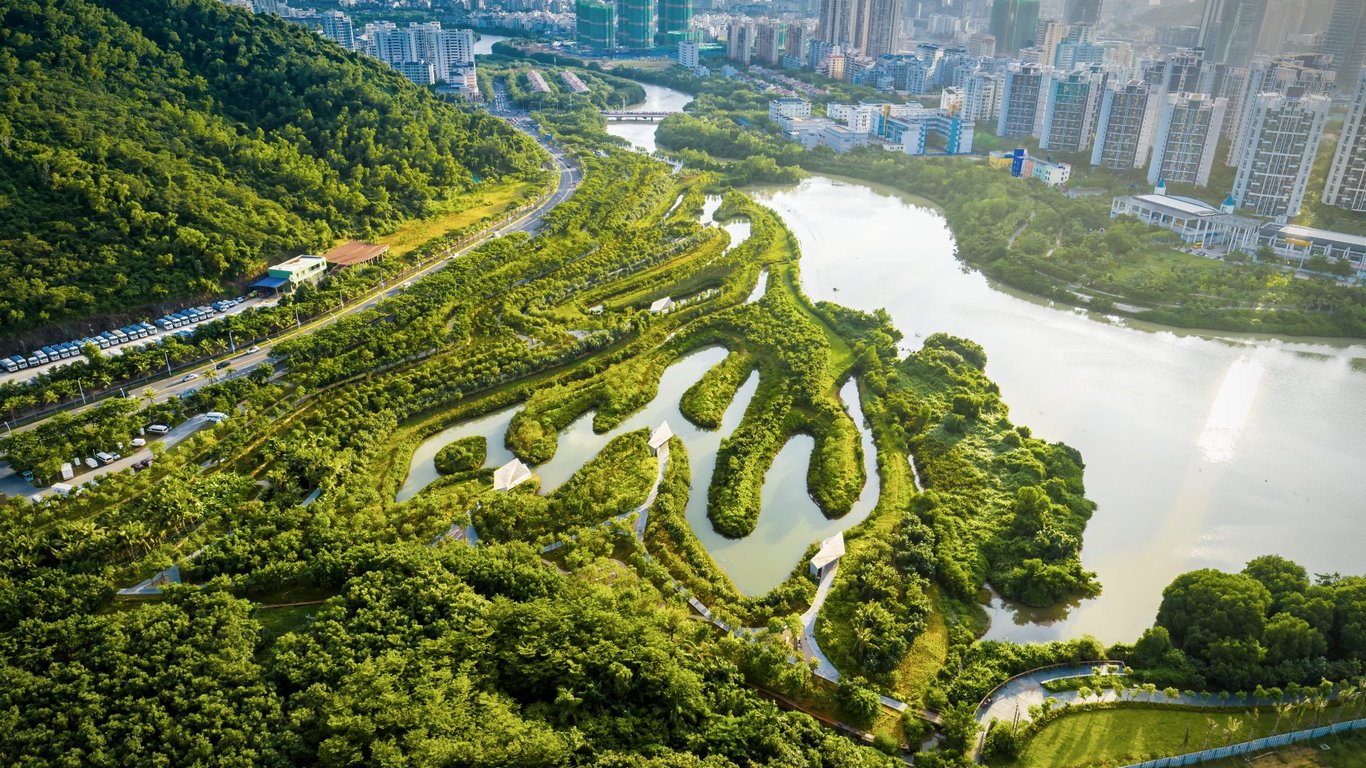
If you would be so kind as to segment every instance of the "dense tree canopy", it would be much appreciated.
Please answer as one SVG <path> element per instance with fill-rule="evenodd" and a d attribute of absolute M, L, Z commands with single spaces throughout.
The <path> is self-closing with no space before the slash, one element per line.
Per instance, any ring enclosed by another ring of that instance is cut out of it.
<path fill-rule="evenodd" d="M 0 6 L 0 282 L 0 334 L 22 332 L 48 323 L 217 291 L 286 252 L 328 244 L 339 236 L 375 233 L 426 210 L 430 202 L 462 194 L 479 181 L 536 169 L 540 156 L 529 140 L 489 117 L 444 103 L 373 60 L 344 51 L 307 30 L 269 15 L 253 15 L 212 0 L 21 0 Z"/>

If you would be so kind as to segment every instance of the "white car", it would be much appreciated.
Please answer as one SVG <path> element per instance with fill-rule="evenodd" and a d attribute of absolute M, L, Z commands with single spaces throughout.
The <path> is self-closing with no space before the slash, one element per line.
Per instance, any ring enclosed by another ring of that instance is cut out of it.
<path fill-rule="evenodd" d="M 227 413 L 213 411 L 205 413 L 205 418 L 209 421 L 215 423 L 219 423 L 228 419 L 229 417 Z"/>
<path fill-rule="evenodd" d="M 182 383 L 189 382 L 198 379 L 201 375 L 198 373 L 190 373 L 183 377 L 181 380 Z"/>
<path fill-rule="evenodd" d="M 253 346 L 245 351 L 249 354 L 254 354 L 260 351 L 260 347 L 257 346 Z"/>

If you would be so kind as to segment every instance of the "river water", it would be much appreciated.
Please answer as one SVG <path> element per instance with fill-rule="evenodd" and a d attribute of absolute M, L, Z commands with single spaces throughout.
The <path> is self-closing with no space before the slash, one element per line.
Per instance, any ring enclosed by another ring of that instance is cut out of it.
<path fill-rule="evenodd" d="M 680 111 L 691 100 L 691 96 L 671 89 L 649 84 L 642 84 L 646 93 L 645 101 L 626 107 L 627 111 L 671 112 Z M 658 124 L 654 122 L 610 122 L 608 126 L 608 133 L 626 139 L 634 145 L 648 153 L 656 150 L 655 134 Z"/>
<path fill-rule="evenodd" d="M 1280 553 L 1316 572 L 1366 572 L 1366 504 L 1355 474 L 1366 461 L 1366 344 L 1314 340 L 1287 340 L 1177 331 L 1085 314 L 996 287 L 955 260 L 953 238 L 940 214 L 895 190 L 818 176 L 795 186 L 750 189 L 751 194 L 779 213 L 801 242 L 803 287 L 811 297 L 865 310 L 887 308 L 910 351 L 929 333 L 943 331 L 973 339 L 987 350 L 989 376 L 999 384 L 1014 421 L 1031 427 L 1037 436 L 1074 445 L 1085 458 L 1088 494 L 1099 506 L 1086 532 L 1082 561 L 1098 574 L 1105 592 L 1098 598 L 1048 611 L 1017 611 L 993 599 L 991 638 L 1025 641 L 1095 635 L 1105 641 L 1131 640 L 1153 620 L 1164 587 L 1179 573 L 1199 567 L 1235 569 L 1259 554 Z M 652 150 L 634 129 L 650 127 L 612 125 L 608 131 Z"/>
<path fill-rule="evenodd" d="M 489 34 L 480 34 L 479 38 L 475 43 L 473 47 L 473 54 L 478 55 L 490 55 L 493 53 L 492 48 L 494 44 L 507 40 L 506 36 L 493 35 Z"/>

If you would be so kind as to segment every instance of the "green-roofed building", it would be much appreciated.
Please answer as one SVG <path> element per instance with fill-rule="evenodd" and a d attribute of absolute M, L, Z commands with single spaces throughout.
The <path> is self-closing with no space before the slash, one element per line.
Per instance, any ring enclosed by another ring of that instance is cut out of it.
<path fill-rule="evenodd" d="M 579 44 L 595 49 L 604 50 L 616 48 L 618 43 L 617 32 L 617 9 L 615 3 L 601 0 L 576 0 L 576 40 Z"/>

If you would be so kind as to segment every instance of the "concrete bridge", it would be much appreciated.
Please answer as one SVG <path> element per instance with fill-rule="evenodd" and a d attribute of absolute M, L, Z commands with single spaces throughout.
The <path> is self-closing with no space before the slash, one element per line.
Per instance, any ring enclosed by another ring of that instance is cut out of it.
<path fill-rule="evenodd" d="M 603 117 L 609 121 L 655 121 L 660 120 L 675 112 L 628 111 L 611 111 L 605 110 L 601 112 Z"/>

